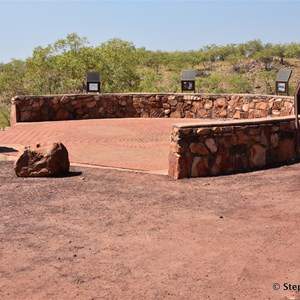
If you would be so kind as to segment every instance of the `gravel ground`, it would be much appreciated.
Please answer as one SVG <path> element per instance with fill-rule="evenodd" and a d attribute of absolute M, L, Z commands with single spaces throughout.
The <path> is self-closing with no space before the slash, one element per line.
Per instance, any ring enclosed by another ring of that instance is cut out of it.
<path fill-rule="evenodd" d="M 12 162 L 0 162 L 0 238 L 0 299 L 201 299 L 300 299 L 300 295 L 292 285 L 300 285 L 300 239 L 300 164 L 250 173 L 219 177 L 190 179 L 175 181 L 165 176 L 123 171 L 76 167 L 67 177 L 45 178 L 18 178 L 14 175 Z M 278 291 L 273 289 L 273 283 L 281 284 Z"/>

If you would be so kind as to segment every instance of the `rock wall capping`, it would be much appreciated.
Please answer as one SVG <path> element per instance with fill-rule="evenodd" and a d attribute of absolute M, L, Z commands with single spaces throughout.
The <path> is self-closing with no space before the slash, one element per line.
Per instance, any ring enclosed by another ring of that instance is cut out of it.
<path fill-rule="evenodd" d="M 232 95 L 188 94 L 158 94 L 85 94 L 63 95 L 39 96 L 17 96 L 12 99 L 11 114 L 11 125 L 20 122 L 28 122 L 103 118 L 123 118 L 142 117 L 159 118 L 157 117 L 216 119 L 214 118 L 242 119 L 263 118 L 268 116 L 275 117 L 292 115 L 294 98 L 285 96 L 263 95 L 252 95 L 248 94 Z"/>
<path fill-rule="evenodd" d="M 174 125 L 172 131 L 169 158 L 169 176 L 175 179 L 190 177 L 213 176 L 242 172 L 276 166 L 295 161 L 297 159 L 295 121 L 293 117 L 285 117 L 283 118 L 271 118 L 256 120 L 232 122 L 234 121 L 218 122 L 212 121 L 206 124 Z"/>

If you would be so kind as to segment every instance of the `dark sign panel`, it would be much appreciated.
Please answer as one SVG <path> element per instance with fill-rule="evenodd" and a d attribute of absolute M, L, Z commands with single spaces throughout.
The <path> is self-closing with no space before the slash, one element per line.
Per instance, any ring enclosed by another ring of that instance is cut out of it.
<path fill-rule="evenodd" d="M 288 87 L 288 82 L 292 73 L 292 70 L 290 69 L 280 69 L 277 75 L 276 82 L 276 93 L 279 94 L 288 95 L 289 92 Z"/>
<path fill-rule="evenodd" d="M 195 81 L 181 81 L 181 87 L 182 91 L 195 91 Z"/>
<path fill-rule="evenodd" d="M 87 73 L 87 92 L 100 92 L 100 73 L 98 72 L 91 72 Z"/>
<path fill-rule="evenodd" d="M 285 82 L 276 82 L 277 89 L 276 87 L 276 89 L 278 93 L 287 93 L 287 83 Z"/>
<path fill-rule="evenodd" d="M 100 73 L 98 72 L 88 72 L 87 75 L 87 81 L 90 82 L 100 82 Z"/>
<path fill-rule="evenodd" d="M 195 83 L 196 71 L 194 70 L 184 70 L 182 71 L 181 86 L 181 90 L 184 91 L 194 91 L 195 93 Z"/>

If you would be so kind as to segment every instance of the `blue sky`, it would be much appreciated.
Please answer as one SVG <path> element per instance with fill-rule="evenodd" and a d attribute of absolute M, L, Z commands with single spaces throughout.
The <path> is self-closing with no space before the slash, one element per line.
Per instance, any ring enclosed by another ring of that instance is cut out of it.
<path fill-rule="evenodd" d="M 90 45 L 95 46 L 112 38 L 117 37 L 132 42 L 138 47 L 144 47 L 148 49 L 173 51 L 178 50 L 196 50 L 206 45 L 213 44 L 221 45 L 244 42 L 254 39 L 260 39 L 264 42 L 279 43 L 300 42 L 300 2 L 296 0 L 292 1 L 286 0 L 277 1 L 269 0 L 260 1 L 248 0 L 231 1 L 223 0 L 199 1 L 177 0 L 128 1 L 124 0 L 100 1 L 86 1 L 80 0 L 52 1 L 0 0 L 0 62 L 8 62 L 11 58 L 25 59 L 32 54 L 33 49 L 38 46 L 47 46 L 73 32 L 88 38 Z"/>

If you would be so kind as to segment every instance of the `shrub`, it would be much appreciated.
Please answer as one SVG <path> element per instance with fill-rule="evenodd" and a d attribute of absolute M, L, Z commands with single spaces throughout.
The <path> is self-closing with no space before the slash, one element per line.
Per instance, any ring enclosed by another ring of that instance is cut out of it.
<path fill-rule="evenodd" d="M 247 77 L 242 75 L 231 75 L 227 80 L 228 87 L 226 92 L 229 93 L 250 93 L 251 91 L 251 83 Z"/>
<path fill-rule="evenodd" d="M 3 103 L 0 107 L 0 128 L 7 127 L 10 125 L 10 115 L 9 106 L 4 104 Z"/>

